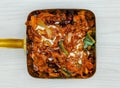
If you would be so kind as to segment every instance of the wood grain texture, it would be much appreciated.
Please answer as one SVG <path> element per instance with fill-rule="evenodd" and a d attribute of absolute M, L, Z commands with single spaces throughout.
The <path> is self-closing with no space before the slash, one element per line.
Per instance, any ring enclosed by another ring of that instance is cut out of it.
<path fill-rule="evenodd" d="M 79 79 L 75 80 L 76 79 L 66 80 L 57 80 L 53 79 L 49 80 L 50 79 L 36 79 L 31 77 L 27 72 L 26 62 L 26 58 L 24 52 L 24 50 L 20 49 L 0 49 L 0 88 L 52 88 L 102 88 L 120 88 L 120 0 L 41 0 L 2 0 L 0 3 L 0 38 L 24 38 L 26 29 L 24 24 L 27 16 L 32 10 L 50 8 L 81 8 L 88 9 L 92 10 L 95 14 L 96 15 L 97 31 L 97 69 L 96 73 L 92 78 L 83 80 Z"/>

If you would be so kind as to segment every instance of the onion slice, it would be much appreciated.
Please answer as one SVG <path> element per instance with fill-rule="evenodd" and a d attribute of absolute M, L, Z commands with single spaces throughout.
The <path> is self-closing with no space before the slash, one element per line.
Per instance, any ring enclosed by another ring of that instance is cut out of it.
<path fill-rule="evenodd" d="M 71 41 L 72 35 L 72 33 L 68 33 L 68 43 L 72 42 Z"/>

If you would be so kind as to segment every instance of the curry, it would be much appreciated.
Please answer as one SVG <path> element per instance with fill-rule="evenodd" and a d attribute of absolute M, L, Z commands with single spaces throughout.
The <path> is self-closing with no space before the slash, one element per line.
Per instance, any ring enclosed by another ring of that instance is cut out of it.
<path fill-rule="evenodd" d="M 82 10 L 76 9 L 58 9 L 53 10 L 37 10 L 30 13 L 29 15 L 26 23 L 27 27 L 27 59 L 28 71 L 33 77 L 44 78 L 88 78 L 92 76 L 95 72 L 96 68 L 96 51 L 95 47 L 96 43 L 96 33 L 95 18 L 94 14 L 90 11 L 81 9 Z"/>

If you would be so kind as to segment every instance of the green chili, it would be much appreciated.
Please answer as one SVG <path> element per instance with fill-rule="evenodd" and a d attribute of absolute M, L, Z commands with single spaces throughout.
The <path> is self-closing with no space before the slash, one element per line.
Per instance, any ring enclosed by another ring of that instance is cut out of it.
<path fill-rule="evenodd" d="M 58 44 L 61 50 L 67 55 L 68 55 L 68 52 L 65 48 L 63 44 L 63 40 L 60 40 Z"/>

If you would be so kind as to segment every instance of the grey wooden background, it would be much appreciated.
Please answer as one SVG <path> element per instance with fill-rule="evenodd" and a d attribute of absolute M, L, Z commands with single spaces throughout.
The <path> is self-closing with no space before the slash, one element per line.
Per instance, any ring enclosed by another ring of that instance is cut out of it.
<path fill-rule="evenodd" d="M 19 38 L 23 39 L 24 38 L 26 29 L 24 23 L 25 25 L 26 18 L 27 16 L 32 10 L 50 8 L 81 8 L 88 9 L 92 10 L 95 14 L 96 15 L 97 31 L 97 69 L 96 73 L 92 78 L 83 80 L 79 79 L 75 80 L 75 79 L 68 80 L 42 79 L 36 79 L 31 77 L 27 72 L 26 61 L 26 57 L 24 53 L 24 50 L 20 49 L 4 49 L 0 48 L 0 88 L 120 88 L 120 0 L 1 0 L 0 3 L 0 38 Z"/>

